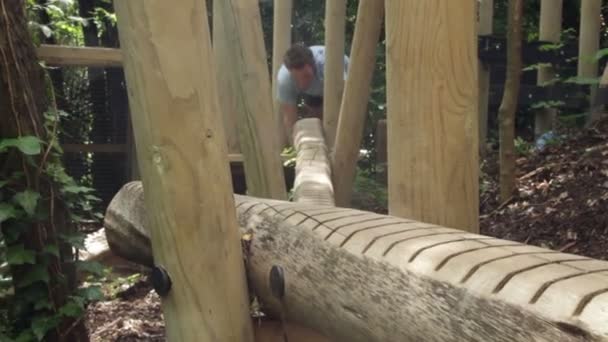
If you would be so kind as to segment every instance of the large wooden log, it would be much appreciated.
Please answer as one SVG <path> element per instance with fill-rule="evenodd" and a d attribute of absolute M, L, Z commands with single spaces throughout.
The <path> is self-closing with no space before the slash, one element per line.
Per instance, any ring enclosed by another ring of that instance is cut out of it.
<path fill-rule="evenodd" d="M 321 121 L 316 118 L 298 120 L 294 126 L 294 145 L 297 151 L 296 164 L 296 175 L 293 190 L 293 197 L 296 202 L 308 204 L 316 204 L 332 206 L 335 205 L 333 187 L 331 180 L 331 168 L 329 160 L 328 151 L 325 143 Z"/>
<path fill-rule="evenodd" d="M 341 105 L 338 124 L 332 158 L 332 164 L 337 205 L 345 207 L 350 206 L 357 166 L 357 162 L 361 145 L 371 88 L 371 84 L 376 58 L 376 48 L 381 31 L 384 14 L 384 0 L 360 0 L 358 7 L 357 18 L 351 53 L 350 69 Z"/>
<path fill-rule="evenodd" d="M 139 168 L 147 190 L 145 202 L 151 242 L 154 259 L 171 276 L 172 288 L 162 299 L 167 340 L 172 341 L 253 341 L 253 331 L 250 319 L 241 247 L 238 243 L 239 234 L 235 217 L 225 139 L 218 103 L 209 30 L 205 2 L 196 0 L 181 0 L 169 2 L 161 0 L 122 0 L 115 3 L 129 97 Z"/>
<path fill-rule="evenodd" d="M 227 0 L 214 2 L 216 19 L 221 19 L 226 43 L 215 46 L 226 49 L 221 53 L 228 68 L 221 71 L 231 86 L 222 90 L 228 92 L 235 109 L 239 134 L 239 144 L 243 155 L 248 194 L 268 198 L 284 199 L 287 197 L 282 164 L 280 157 L 279 137 L 272 128 L 276 127 L 271 94 L 270 76 L 268 71 L 259 4 L 258 0 Z"/>
<path fill-rule="evenodd" d="M 386 0 L 386 31 L 388 158 L 388 176 L 389 214 L 478 232 L 478 117 L 477 42 L 475 31 L 475 2 L 468 0 L 428 0 L 424 1 L 408 0 Z"/>
<path fill-rule="evenodd" d="M 266 312 L 277 313 L 281 308 L 269 292 L 268 272 L 273 265 L 280 265 L 285 271 L 286 287 L 285 308 L 288 321 L 297 322 L 315 328 L 337 341 L 537 341 L 608 341 L 608 262 L 521 244 L 400 218 L 335 207 L 302 205 L 288 202 L 265 200 L 235 195 L 238 220 L 242 231 L 250 233 L 252 237 L 247 244 L 246 261 L 251 287 L 263 302 Z M 143 192 L 138 182 L 124 188 L 117 194 L 131 200 L 111 203 L 106 214 L 106 229 L 116 229 L 115 223 L 126 222 L 112 217 L 146 217 L 145 213 L 131 214 L 126 212 L 145 209 L 138 202 L 142 202 Z M 132 225 L 145 226 L 142 222 L 128 222 Z"/>
<path fill-rule="evenodd" d="M 324 72 L 323 115 L 323 125 L 328 147 L 332 148 L 334 144 L 335 136 L 339 118 L 340 107 L 344 86 L 344 63 L 345 39 L 346 0 L 327 0 L 325 3 L 325 50 L 326 62 Z"/>

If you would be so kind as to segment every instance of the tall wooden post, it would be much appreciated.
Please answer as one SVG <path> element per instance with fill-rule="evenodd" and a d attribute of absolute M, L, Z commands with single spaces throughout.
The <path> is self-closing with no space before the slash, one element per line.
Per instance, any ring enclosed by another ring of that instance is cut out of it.
<path fill-rule="evenodd" d="M 601 10 L 602 0 L 581 0 L 581 10 L 579 36 L 578 77 L 593 78 L 598 77 L 598 61 L 594 58 L 599 48 L 599 44 L 601 24 Z M 594 103 L 594 100 L 597 87 L 591 85 L 590 103 Z"/>
<path fill-rule="evenodd" d="M 163 299 L 163 310 L 168 341 L 253 341 L 241 248 L 230 182 L 226 145 L 218 103 L 206 11 L 204 1 L 182 0 L 170 2 L 159 0 L 122 0 L 115 3 L 128 88 L 139 164 L 146 194 L 145 198 L 155 263 L 165 268 L 172 282 L 171 289 Z"/>
<path fill-rule="evenodd" d="M 562 23 L 562 18 L 563 0 L 541 0 L 539 40 L 544 41 L 549 41 L 555 43 L 559 42 L 561 33 Z M 535 115 L 535 134 L 537 137 L 548 131 L 553 129 L 556 117 L 556 110 L 553 108 L 545 108 L 537 111 Z M 538 85 L 542 85 L 552 80 L 557 76 L 552 66 L 540 67 L 538 71 L 537 81 Z"/>
<path fill-rule="evenodd" d="M 389 168 L 388 178 L 389 196 L 389 212 L 393 215 L 449 226 L 474 232 L 478 231 L 478 109 L 477 48 L 475 24 L 475 2 L 468 0 L 428 0 L 424 1 L 408 0 L 386 0 L 387 65 L 388 150 Z"/>
<path fill-rule="evenodd" d="M 486 148 L 486 144 L 488 120 L 489 93 L 490 83 L 490 68 L 479 60 L 478 65 L 479 79 L 478 77 L 479 89 L 479 150 L 481 156 L 485 155 Z M 493 31 L 493 13 L 494 0 L 482 0 L 478 2 L 478 35 L 490 35 Z"/>
<path fill-rule="evenodd" d="M 283 55 L 291 44 L 291 26 L 292 18 L 293 0 L 274 0 L 273 17 L 273 33 L 272 80 L 272 94 L 274 109 L 276 123 L 279 134 L 279 141 L 281 147 L 285 146 L 288 140 L 285 132 L 278 102 L 276 99 L 277 89 L 277 75 L 279 70 L 283 63 Z"/>
<path fill-rule="evenodd" d="M 344 85 L 344 61 L 346 0 L 327 0 L 325 12 L 325 46 L 326 62 L 324 71 L 323 118 L 323 124 L 327 145 L 330 149 L 333 147 L 339 116 L 340 106 Z"/>
<path fill-rule="evenodd" d="M 220 70 L 221 76 L 226 78 L 230 86 L 221 90 L 227 92 L 236 110 L 240 147 L 243 155 L 248 194 L 260 197 L 280 199 L 287 197 L 279 145 L 279 136 L 275 133 L 276 121 L 273 110 L 270 80 L 266 58 L 258 0 L 226 0 L 215 2 L 217 20 L 222 20 L 225 37 L 225 44 L 217 45 L 216 48 L 225 48 L 225 51 L 219 52 L 227 69 Z"/>
<path fill-rule="evenodd" d="M 340 206 L 349 206 L 352 194 L 353 183 L 356 175 L 356 168 L 367 111 L 371 83 L 375 64 L 376 48 L 381 31 L 384 14 L 384 4 L 382 0 L 360 0 L 358 10 L 355 30 L 351 52 L 350 71 L 341 105 L 334 151 L 332 158 L 332 170 L 336 204 Z"/>
<path fill-rule="evenodd" d="M 225 77 L 227 70 L 230 70 L 233 66 L 229 64 L 225 56 L 227 49 L 226 45 L 229 43 L 227 38 L 222 18 L 218 11 L 219 5 L 213 5 L 213 18 L 212 23 L 213 27 L 212 31 L 213 37 L 213 47 L 215 67 L 217 72 L 213 74 L 217 77 L 218 95 L 227 143 L 229 153 L 240 153 L 239 137 L 237 121 L 237 106 L 233 99 L 232 94 L 236 91 L 231 88 L 233 85 L 230 78 Z M 214 0 L 215 4 L 219 0 Z"/>

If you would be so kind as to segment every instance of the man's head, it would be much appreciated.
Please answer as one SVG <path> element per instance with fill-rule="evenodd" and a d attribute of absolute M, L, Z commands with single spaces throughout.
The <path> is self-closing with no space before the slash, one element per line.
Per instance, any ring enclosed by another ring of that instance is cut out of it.
<path fill-rule="evenodd" d="M 298 88 L 303 90 L 308 88 L 313 80 L 315 71 L 313 53 L 308 47 L 297 44 L 289 48 L 284 55 L 284 64 L 292 76 Z"/>

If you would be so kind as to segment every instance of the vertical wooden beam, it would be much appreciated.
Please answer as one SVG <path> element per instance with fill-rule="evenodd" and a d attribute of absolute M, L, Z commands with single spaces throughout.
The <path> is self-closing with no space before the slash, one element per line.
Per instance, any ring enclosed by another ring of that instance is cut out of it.
<path fill-rule="evenodd" d="M 556 43 L 560 41 L 561 30 L 562 26 L 562 18 L 563 0 L 541 0 L 539 40 L 544 41 L 548 41 Z M 556 117 L 556 110 L 553 108 L 545 108 L 537 111 L 535 115 L 535 134 L 537 137 L 548 131 L 553 129 Z M 546 66 L 538 69 L 537 81 L 538 85 L 542 85 L 558 76 L 552 66 Z"/>
<path fill-rule="evenodd" d="M 336 129 L 338 124 L 340 107 L 344 85 L 344 66 L 345 34 L 346 0 L 327 0 L 325 6 L 325 50 L 326 60 L 324 72 L 323 117 L 323 124 L 327 145 L 331 149 L 334 144 Z"/>
<path fill-rule="evenodd" d="M 593 78 L 598 77 L 598 61 L 594 58 L 599 49 L 599 45 L 601 24 L 601 10 L 602 0 L 581 0 L 581 7 L 580 23 L 579 36 L 578 77 Z M 593 104 L 597 87 L 591 85 L 590 103 Z"/>
<path fill-rule="evenodd" d="M 273 45 L 272 54 L 272 94 L 275 117 L 277 127 L 279 136 L 280 147 L 286 146 L 288 140 L 285 132 L 278 101 L 276 100 L 277 92 L 277 75 L 279 70 L 283 63 L 283 56 L 291 44 L 291 26 L 292 18 L 293 0 L 274 0 L 273 17 Z"/>
<path fill-rule="evenodd" d="M 225 139 L 218 104 L 205 2 L 193 0 L 166 1 L 160 0 L 122 0 L 115 2 L 121 46 L 123 50 L 130 105 L 133 113 L 133 123 L 139 164 L 146 194 L 145 198 L 155 263 L 166 269 L 172 281 L 172 286 L 162 303 L 168 341 L 253 341 L 241 248 L 231 188 Z"/>
<path fill-rule="evenodd" d="M 243 155 L 248 194 L 259 197 L 285 199 L 287 195 L 279 146 L 279 137 L 275 132 L 276 122 L 273 110 L 270 80 L 267 63 L 258 0 L 226 0 L 214 2 L 217 16 L 214 20 L 221 20 L 225 31 L 225 44 L 216 45 L 226 49 L 220 53 L 228 69 L 221 70 L 221 76 L 229 80 L 231 86 L 222 91 L 232 91 L 228 95 L 235 106 L 240 145 Z"/>
<path fill-rule="evenodd" d="M 332 158 L 333 181 L 335 189 L 335 198 L 337 206 L 349 206 L 352 194 L 353 183 L 356 175 L 356 166 L 363 133 L 369 98 L 371 82 L 375 65 L 376 49 L 382 26 L 384 14 L 384 4 L 382 0 L 360 0 L 358 9 L 357 18 L 351 53 L 350 70 L 341 104 L 334 152 Z"/>
<path fill-rule="evenodd" d="M 449 226 L 474 232 L 478 232 L 478 112 L 477 45 L 476 37 L 475 2 L 468 0 L 386 0 L 388 144 L 388 156 L 389 212 L 393 215 Z"/>
<path fill-rule="evenodd" d="M 232 94 L 236 91 L 233 87 L 238 86 L 233 83 L 231 78 L 225 76 L 233 67 L 229 62 L 226 56 L 228 49 L 226 45 L 230 43 L 226 35 L 221 13 L 219 13 L 217 2 L 222 0 L 214 0 L 212 27 L 214 60 L 215 64 L 217 81 L 218 93 L 220 108 L 227 140 L 227 144 L 229 153 L 240 153 L 239 137 L 237 121 L 237 113 L 238 109 Z"/>
<path fill-rule="evenodd" d="M 479 149 L 481 157 L 485 155 L 488 124 L 489 88 L 490 88 L 490 70 L 489 66 L 484 64 L 479 59 L 478 66 L 479 78 L 478 76 L 479 90 Z M 493 12 L 494 0 L 480 0 L 478 3 L 478 35 L 490 35 L 493 31 Z"/>

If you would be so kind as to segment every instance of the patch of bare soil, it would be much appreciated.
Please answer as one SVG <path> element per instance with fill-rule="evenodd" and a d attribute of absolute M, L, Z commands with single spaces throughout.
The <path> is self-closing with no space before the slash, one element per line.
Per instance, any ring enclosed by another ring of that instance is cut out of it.
<path fill-rule="evenodd" d="M 563 141 L 517 160 L 517 190 L 511 199 L 504 203 L 499 203 L 498 174 L 497 155 L 492 155 L 484 162 L 481 188 L 480 209 L 480 228 L 482 234 L 488 235 L 600 259 L 608 259 L 608 121 L 603 121 L 593 128 L 568 135 Z"/>

